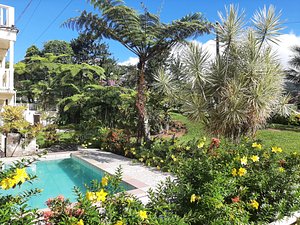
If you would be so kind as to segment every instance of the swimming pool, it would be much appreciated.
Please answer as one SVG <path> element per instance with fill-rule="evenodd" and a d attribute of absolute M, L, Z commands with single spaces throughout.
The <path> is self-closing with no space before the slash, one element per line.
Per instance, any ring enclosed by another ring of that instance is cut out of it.
<path fill-rule="evenodd" d="M 86 192 L 85 184 L 89 185 L 92 180 L 101 180 L 105 173 L 100 169 L 93 166 L 77 158 L 65 158 L 67 159 L 51 160 L 39 161 L 31 165 L 26 171 L 31 174 L 37 175 L 38 178 L 31 183 L 26 182 L 20 187 L 4 191 L 2 189 L 0 192 L 2 194 L 11 194 L 15 195 L 21 191 L 37 188 L 42 190 L 42 193 L 31 197 L 27 203 L 30 207 L 42 209 L 47 207 L 45 203 L 47 199 L 57 197 L 58 195 L 62 195 L 67 198 L 74 202 L 76 201 L 76 197 L 73 191 L 73 187 L 76 186 L 84 193 Z M 136 188 L 129 184 L 122 182 L 121 186 L 126 190 L 132 190 Z"/>

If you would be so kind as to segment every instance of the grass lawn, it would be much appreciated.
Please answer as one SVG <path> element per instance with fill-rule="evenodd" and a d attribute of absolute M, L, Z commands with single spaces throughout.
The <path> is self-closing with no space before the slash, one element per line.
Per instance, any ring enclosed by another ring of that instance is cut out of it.
<path fill-rule="evenodd" d="M 207 135 L 204 129 L 204 128 L 203 124 L 191 121 L 188 118 L 181 114 L 175 113 L 170 113 L 172 120 L 174 120 L 182 122 L 187 128 L 187 133 L 184 135 L 178 138 L 180 141 L 185 142 L 189 141 L 193 139 L 197 139 L 201 138 L 205 136 L 207 137 Z"/>
<path fill-rule="evenodd" d="M 292 128 L 288 126 L 280 125 L 273 127 L 277 129 L 267 129 L 258 131 L 256 139 L 261 139 L 264 144 L 272 146 L 277 146 L 282 148 L 283 150 L 292 152 L 296 151 L 300 152 L 300 128 L 294 127 Z M 197 138 L 206 136 L 206 137 L 210 136 L 205 133 L 203 124 L 190 121 L 184 115 L 176 113 L 171 113 L 171 119 L 179 121 L 185 124 L 188 130 L 186 134 L 179 138 L 180 141 L 185 142 Z"/>
<path fill-rule="evenodd" d="M 267 130 L 261 130 L 257 132 L 257 139 L 260 139 L 264 141 L 262 142 L 268 145 L 281 147 L 284 151 L 288 151 L 293 152 L 295 151 L 300 152 L 300 132 L 298 131 L 294 131 L 266 129 Z"/>

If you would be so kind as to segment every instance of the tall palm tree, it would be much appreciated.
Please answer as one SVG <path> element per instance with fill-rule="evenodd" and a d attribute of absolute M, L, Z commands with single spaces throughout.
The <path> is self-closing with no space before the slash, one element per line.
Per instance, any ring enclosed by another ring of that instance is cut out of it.
<path fill-rule="evenodd" d="M 139 117 L 138 124 L 138 143 L 141 143 L 143 136 L 147 142 L 150 137 L 150 130 L 148 122 L 148 117 L 146 109 L 146 99 L 145 94 L 146 88 L 145 75 L 145 71 L 148 61 L 165 51 L 170 50 L 173 46 L 189 37 L 196 35 L 200 35 L 210 32 L 211 24 L 205 20 L 200 13 L 191 14 L 184 17 L 169 24 L 162 23 L 159 17 L 150 13 L 145 9 L 143 13 L 139 13 L 133 9 L 124 5 L 123 1 L 119 0 L 88 0 L 95 8 L 99 10 L 99 15 L 83 11 L 79 17 L 69 19 L 64 25 L 73 29 L 86 33 L 92 33 L 96 36 L 115 40 L 119 42 L 126 48 L 135 54 L 139 58 L 137 80 L 137 96 L 136 105 Z"/>

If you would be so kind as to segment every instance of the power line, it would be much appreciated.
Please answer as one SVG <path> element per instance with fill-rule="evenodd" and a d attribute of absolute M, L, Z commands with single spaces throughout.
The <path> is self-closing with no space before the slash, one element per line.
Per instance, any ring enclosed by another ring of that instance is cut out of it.
<path fill-rule="evenodd" d="M 48 30 L 56 21 L 64 12 L 67 8 L 72 2 L 74 0 L 70 0 L 67 4 L 59 13 L 54 19 L 46 28 L 39 36 L 34 42 L 35 44 Z"/>
<path fill-rule="evenodd" d="M 42 0 L 39 0 L 38 4 L 35 6 L 37 7 L 35 7 L 33 12 L 29 18 L 29 19 L 22 30 L 20 29 L 19 33 L 18 34 L 19 37 L 22 32 L 23 34 L 26 29 L 28 25 L 31 21 L 31 19 L 32 19 L 40 4 Z"/>
<path fill-rule="evenodd" d="M 33 0 L 30 0 L 24 9 L 19 16 L 16 21 L 16 23 L 20 20 L 25 13 L 27 9 L 28 9 L 31 4 Z"/>

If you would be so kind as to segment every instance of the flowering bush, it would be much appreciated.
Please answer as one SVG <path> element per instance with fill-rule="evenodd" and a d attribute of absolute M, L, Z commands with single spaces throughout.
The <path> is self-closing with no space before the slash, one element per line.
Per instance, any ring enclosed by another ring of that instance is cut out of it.
<path fill-rule="evenodd" d="M 35 224 L 37 217 L 36 210 L 28 208 L 26 201 L 33 195 L 41 191 L 37 189 L 23 192 L 16 195 L 5 195 L 6 190 L 12 189 L 18 186 L 20 186 L 25 182 L 31 182 L 36 177 L 26 173 L 26 167 L 31 164 L 34 160 L 24 160 L 18 161 L 11 166 L 5 169 L 0 170 L 0 186 L 2 190 L 0 194 L 0 224 L 4 224 L 15 225 L 24 224 L 28 225 Z M 1 169 L 3 166 L 1 163 Z"/>
<path fill-rule="evenodd" d="M 148 207 L 154 211 L 163 206 L 170 209 L 174 213 L 182 217 L 187 217 L 188 221 L 194 224 L 249 224 L 253 223 L 257 224 L 270 222 L 281 218 L 300 208 L 299 196 L 300 192 L 300 176 L 299 172 L 300 166 L 300 157 L 298 153 L 288 154 L 284 150 L 277 146 L 270 147 L 262 145 L 263 143 L 244 141 L 238 145 L 227 143 L 218 139 L 213 139 L 210 144 L 204 143 L 203 139 L 185 147 L 181 146 L 181 152 L 174 156 L 177 162 L 176 167 L 172 168 L 176 176 L 175 180 L 166 182 L 159 187 L 156 193 L 150 193 L 151 199 L 150 203 Z M 168 149 L 161 150 L 168 152 Z M 185 149 L 189 146 L 189 150 Z"/>
<path fill-rule="evenodd" d="M 47 225 L 62 224 L 82 225 L 86 224 L 91 225 L 135 225 L 166 224 L 164 225 L 174 224 L 185 225 L 184 221 L 179 217 L 170 213 L 164 212 L 165 217 L 159 216 L 155 213 L 150 211 L 135 197 L 126 193 L 123 191 L 115 195 L 116 191 L 120 191 L 121 173 L 121 169 L 119 168 L 114 176 L 107 175 L 102 178 L 101 182 L 93 181 L 84 196 L 76 187 L 74 192 L 78 195 L 77 203 L 70 203 L 70 201 L 62 196 L 59 196 L 53 199 L 49 199 L 46 203 L 50 210 L 42 212 L 43 220 Z"/>

